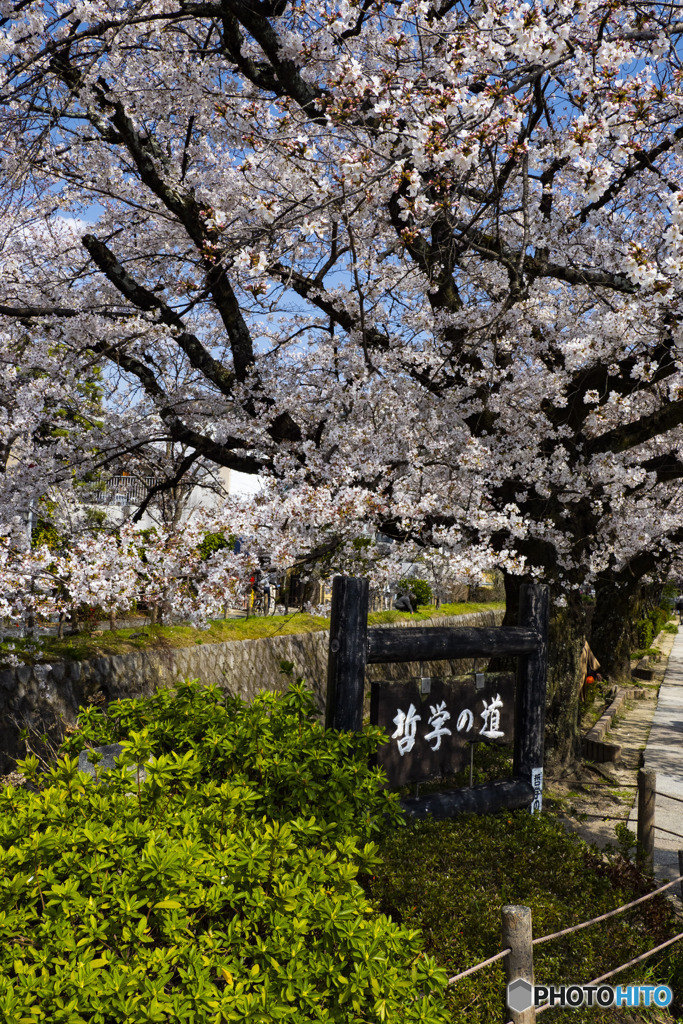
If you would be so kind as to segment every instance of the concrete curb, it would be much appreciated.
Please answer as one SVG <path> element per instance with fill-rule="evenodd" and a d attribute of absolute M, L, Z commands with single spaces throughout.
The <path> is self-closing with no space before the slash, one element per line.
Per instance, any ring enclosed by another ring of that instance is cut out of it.
<path fill-rule="evenodd" d="M 630 687 L 616 687 L 613 700 L 595 724 L 583 738 L 582 743 L 582 754 L 584 758 L 599 763 L 609 762 L 618 763 L 621 756 L 621 745 L 604 741 L 604 737 L 611 727 L 614 717 L 623 707 L 627 699 L 641 699 L 644 695 L 644 689 L 632 686 Z"/>

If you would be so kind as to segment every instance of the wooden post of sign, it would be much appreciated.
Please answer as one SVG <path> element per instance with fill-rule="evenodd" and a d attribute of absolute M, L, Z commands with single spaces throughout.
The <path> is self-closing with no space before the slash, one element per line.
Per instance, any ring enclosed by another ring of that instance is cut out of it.
<path fill-rule="evenodd" d="M 333 579 L 327 685 L 326 714 L 326 727 L 341 731 L 360 731 L 362 727 L 365 674 L 367 654 L 367 626 L 369 591 L 368 579 L 338 576 Z"/>
<path fill-rule="evenodd" d="M 678 849 L 678 855 L 679 875 L 683 876 L 683 849 Z M 683 901 L 683 877 L 682 877 L 680 882 L 681 898 Z"/>
<path fill-rule="evenodd" d="M 509 947 L 510 951 L 504 959 L 507 986 L 506 993 L 506 1021 L 512 1021 L 512 1024 L 535 1024 L 536 1016 L 533 993 L 534 980 L 531 909 L 525 906 L 507 905 L 502 907 L 502 944 L 504 949 Z"/>
<path fill-rule="evenodd" d="M 639 769 L 637 780 L 638 784 L 637 853 L 637 859 L 642 871 L 646 874 L 652 875 L 654 870 L 655 820 L 656 785 L 656 772 L 652 769 Z"/>
<path fill-rule="evenodd" d="M 513 775 L 531 784 L 536 794 L 531 806 L 532 813 L 541 810 L 544 748 L 545 710 L 548 654 L 547 645 L 549 614 L 549 589 L 547 585 L 535 585 L 527 584 L 520 587 L 518 626 L 532 629 L 538 634 L 540 643 L 537 649 L 519 657 L 516 694 Z"/>

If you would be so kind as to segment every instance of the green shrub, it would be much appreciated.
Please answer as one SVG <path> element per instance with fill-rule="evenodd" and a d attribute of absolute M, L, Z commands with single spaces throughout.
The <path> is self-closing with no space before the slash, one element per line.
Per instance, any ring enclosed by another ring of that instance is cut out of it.
<path fill-rule="evenodd" d="M 431 604 L 432 598 L 432 590 L 430 585 L 426 581 L 416 578 L 411 577 L 402 579 L 398 583 L 398 588 L 402 590 L 409 590 L 415 595 L 417 602 L 417 607 Z"/>
<path fill-rule="evenodd" d="M 654 647 L 647 648 L 642 648 L 631 652 L 631 657 L 639 660 L 647 656 L 652 662 L 659 662 L 661 658 L 661 649 Z"/>
<path fill-rule="evenodd" d="M 634 624 L 633 638 L 635 648 L 640 651 L 651 647 L 654 639 L 666 626 L 670 616 L 670 610 L 664 600 L 662 605 L 651 610 L 642 618 Z"/>
<path fill-rule="evenodd" d="M 657 607 L 649 612 L 648 617 L 652 623 L 653 639 L 656 637 L 663 628 L 669 618 L 669 612 L 662 607 Z"/>
<path fill-rule="evenodd" d="M 651 647 L 653 638 L 653 626 L 650 618 L 645 618 L 638 620 L 635 624 L 635 635 L 636 645 L 638 649 L 642 649 Z"/>
<path fill-rule="evenodd" d="M 628 828 L 628 825 L 621 820 L 614 828 L 617 841 L 617 848 L 622 857 L 627 861 L 635 851 L 637 844 L 637 834 Z"/>
<path fill-rule="evenodd" d="M 421 952 L 421 934 L 375 912 L 356 879 L 377 865 L 377 849 L 370 837 L 401 821 L 396 799 L 381 789 L 382 773 L 368 767 L 368 758 L 384 735 L 375 727 L 358 734 L 326 732 L 315 720 L 314 700 L 299 681 L 284 695 L 262 694 L 250 705 L 190 682 L 146 700 L 120 702 L 81 713 L 82 728 L 66 741 L 58 764 L 42 776 L 33 757 L 21 765 L 36 790 L 9 788 L 0 793 L 0 1020 L 57 1024 L 140 1024 L 150 1022 L 212 1024 L 226 1021 L 377 1022 L 395 1020 L 441 1024 L 445 973 Z M 124 743 L 119 769 L 92 778 L 79 771 L 76 755 L 86 744 Z M 144 781 L 135 766 L 145 763 Z"/>

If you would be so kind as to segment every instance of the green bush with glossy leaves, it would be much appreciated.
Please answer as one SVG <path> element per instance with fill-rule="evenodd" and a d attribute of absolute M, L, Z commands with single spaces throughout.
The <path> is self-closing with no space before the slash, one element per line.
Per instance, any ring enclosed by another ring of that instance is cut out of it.
<path fill-rule="evenodd" d="M 22 763 L 32 788 L 9 788 L 0 794 L 0 1021 L 27 1024 L 141 1024 L 149 1022 L 310 1021 L 355 1023 L 397 1021 L 443 1024 L 445 975 L 421 950 L 421 934 L 377 913 L 357 881 L 378 864 L 377 847 L 370 837 L 401 821 L 396 800 L 381 789 L 382 774 L 367 763 L 383 734 L 369 727 L 360 735 L 325 732 L 316 721 L 312 697 L 298 681 L 285 695 L 260 694 L 250 706 L 192 682 L 145 700 L 116 702 L 106 713 L 92 708 L 81 715 L 82 728 L 68 740 L 57 764 L 42 775 L 34 758 Z M 117 769 L 91 777 L 78 770 L 78 748 L 115 741 L 125 744 Z"/>
<path fill-rule="evenodd" d="M 416 607 L 425 606 L 429 605 L 432 600 L 432 589 L 429 583 L 424 580 L 413 577 L 402 578 L 398 583 L 398 590 L 412 592 L 416 599 Z"/>

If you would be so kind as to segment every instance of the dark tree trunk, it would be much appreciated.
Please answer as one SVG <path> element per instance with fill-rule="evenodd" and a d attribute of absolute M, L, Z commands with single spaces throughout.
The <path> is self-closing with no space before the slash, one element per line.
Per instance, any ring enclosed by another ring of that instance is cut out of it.
<path fill-rule="evenodd" d="M 592 623 L 590 645 L 600 665 L 600 671 L 603 676 L 614 682 L 630 679 L 630 653 L 632 645 L 632 623 L 637 618 L 640 605 L 640 596 L 638 584 L 617 586 L 614 582 L 607 582 L 596 589 L 596 599 Z"/>
<path fill-rule="evenodd" d="M 577 758 L 580 752 L 580 714 L 579 695 L 582 683 L 580 657 L 586 635 L 586 617 L 578 595 L 571 599 L 566 607 L 559 608 L 551 603 L 551 614 L 549 626 L 549 645 L 548 680 L 546 700 L 546 726 L 545 737 L 546 759 L 559 764 L 566 764 Z M 527 578 L 504 573 L 506 609 L 503 625 L 516 625 L 520 586 L 526 582 L 533 582 Z M 492 672 L 514 668 L 513 664 L 503 664 L 501 659 L 497 659 L 488 667 Z M 553 592 L 551 583 L 551 600 Z"/>
<path fill-rule="evenodd" d="M 552 609 L 549 630 L 549 653 L 548 688 L 546 710 L 546 746 L 556 763 L 566 764 L 580 756 L 580 694 L 583 683 L 581 661 L 581 654 L 586 638 L 586 626 L 585 613 L 578 594 L 570 596 L 566 607 Z"/>

